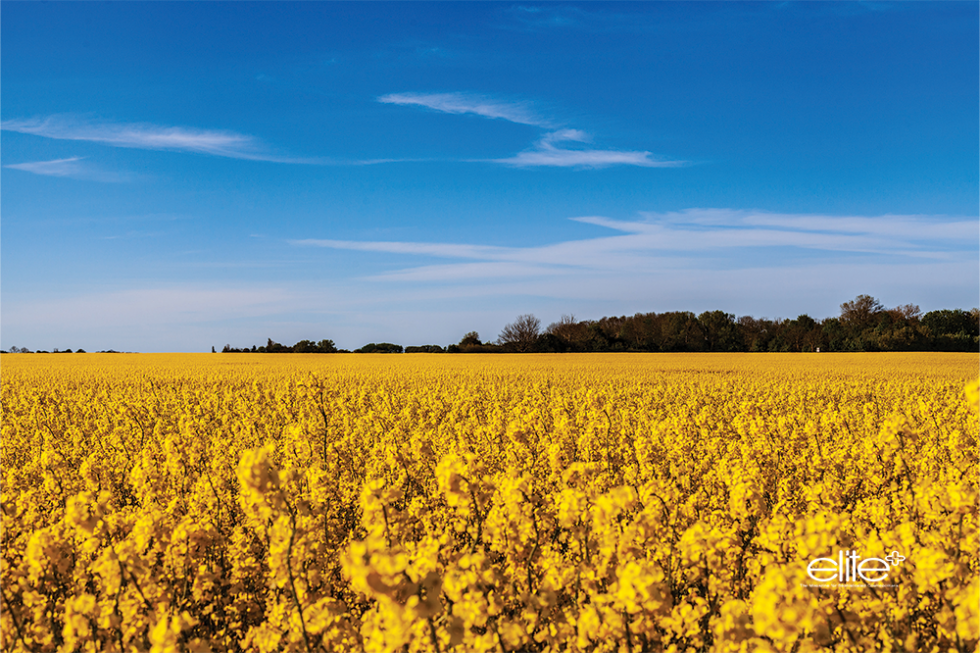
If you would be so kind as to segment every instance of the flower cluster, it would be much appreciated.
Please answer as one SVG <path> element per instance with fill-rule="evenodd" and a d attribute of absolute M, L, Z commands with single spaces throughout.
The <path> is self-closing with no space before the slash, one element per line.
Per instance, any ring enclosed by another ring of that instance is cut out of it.
<path fill-rule="evenodd" d="M 978 392 L 975 355 L 947 354 L 468 356 L 270 356 L 260 361 L 230 353 L 220 359 L 193 355 L 101 355 L 5 360 L 2 381 L 2 524 L 0 637 L 9 651 L 500 651 L 973 651 L 979 643 L 980 563 L 978 536 Z M 847 550 L 870 557 L 899 552 L 886 583 L 816 583 L 807 574 L 808 562 Z"/>

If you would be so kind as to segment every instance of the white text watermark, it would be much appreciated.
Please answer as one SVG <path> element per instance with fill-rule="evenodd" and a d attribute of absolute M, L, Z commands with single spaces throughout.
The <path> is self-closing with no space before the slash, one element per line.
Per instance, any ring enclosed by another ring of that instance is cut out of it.
<path fill-rule="evenodd" d="M 878 587 L 894 587 L 895 585 L 886 583 L 890 572 L 907 558 L 895 550 L 883 557 L 874 557 L 862 558 L 855 550 L 840 550 L 836 559 L 832 558 L 817 558 L 810 561 L 807 567 L 807 574 L 816 584 L 803 584 L 808 587 L 847 587 L 862 588 L 871 585 Z"/>

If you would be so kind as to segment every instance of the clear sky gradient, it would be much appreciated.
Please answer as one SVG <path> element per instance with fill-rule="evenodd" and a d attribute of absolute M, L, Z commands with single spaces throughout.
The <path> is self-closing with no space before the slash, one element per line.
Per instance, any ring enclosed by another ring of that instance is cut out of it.
<path fill-rule="evenodd" d="M 581 319 L 646 312 L 719 310 L 758 317 L 831 316 L 857 294 L 871 294 L 888 306 L 915 302 L 925 311 L 978 305 L 980 80 L 977 3 L 393 3 L 47 3 L 3 2 L 0 26 L 2 231 L 0 348 L 180 351 L 329 338 L 345 349 L 382 341 L 408 345 L 455 343 L 471 329 L 490 341 L 519 314 L 534 313 L 546 324 L 567 313 Z"/>

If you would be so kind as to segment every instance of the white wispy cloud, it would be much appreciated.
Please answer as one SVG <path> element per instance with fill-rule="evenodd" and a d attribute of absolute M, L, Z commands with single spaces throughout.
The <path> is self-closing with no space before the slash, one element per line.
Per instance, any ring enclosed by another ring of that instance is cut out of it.
<path fill-rule="evenodd" d="M 647 167 L 678 167 L 686 162 L 658 159 L 647 151 L 596 149 L 585 147 L 568 147 L 560 144 L 592 142 L 591 136 L 582 130 L 565 128 L 545 133 L 532 147 L 511 157 L 492 159 L 473 159 L 473 161 L 486 161 L 516 167 L 551 167 L 602 168 L 620 165 Z M 377 101 L 391 104 L 420 106 L 451 114 L 473 114 L 489 118 L 502 119 L 517 123 L 553 129 L 555 122 L 538 115 L 528 103 L 502 101 L 487 97 L 461 93 L 395 93 L 379 97 Z"/>
<path fill-rule="evenodd" d="M 211 130 L 174 126 L 165 126 L 141 123 L 92 122 L 65 115 L 56 115 L 43 118 L 15 119 L 0 121 L 0 129 L 55 139 L 93 142 L 114 147 L 189 152 L 238 159 L 287 163 L 323 163 L 323 161 L 276 155 L 269 151 L 256 137 L 223 130 Z"/>
<path fill-rule="evenodd" d="M 67 177 L 79 176 L 84 170 L 84 166 L 79 163 L 84 157 L 75 157 L 44 161 L 28 162 L 17 164 L 10 164 L 3 166 L 6 168 L 15 169 L 46 176 Z"/>
<path fill-rule="evenodd" d="M 106 182 L 122 182 L 132 180 L 134 175 L 127 173 L 109 171 L 98 168 L 86 162 L 84 157 L 75 157 L 43 161 L 38 161 L 4 165 L 3 167 L 22 171 L 44 176 L 78 179 Z"/>
<path fill-rule="evenodd" d="M 672 161 L 653 158 L 652 153 L 645 151 L 604 150 L 584 148 L 572 149 L 557 145 L 566 142 L 586 143 L 592 140 L 584 131 L 570 129 L 565 129 L 546 134 L 532 148 L 523 151 L 512 157 L 494 160 L 495 162 L 518 167 L 530 167 L 541 166 L 601 168 L 616 165 L 629 165 L 645 167 L 675 167 L 684 165 L 684 161 Z"/>
<path fill-rule="evenodd" d="M 393 93 L 378 97 L 378 101 L 387 104 L 419 106 L 450 114 L 473 114 L 492 119 L 501 119 L 516 123 L 544 127 L 550 126 L 550 122 L 534 112 L 526 102 L 510 102 L 472 94 L 455 92 L 453 93 Z"/>
<path fill-rule="evenodd" d="M 469 244 L 305 239 L 289 241 L 294 245 L 478 261 L 416 267 L 375 275 L 375 279 L 393 280 L 459 282 L 474 278 L 512 277 L 516 275 L 543 276 L 581 272 L 606 272 L 632 275 L 704 265 L 706 256 L 731 268 L 767 267 L 767 254 L 746 255 L 748 248 L 766 248 L 781 265 L 788 251 L 810 250 L 808 262 L 883 257 L 889 260 L 960 261 L 976 259 L 974 244 L 980 236 L 978 220 L 940 216 L 855 216 L 847 217 L 781 214 L 720 209 L 695 209 L 672 213 L 645 213 L 642 220 L 626 221 L 593 216 L 571 219 L 615 230 L 617 235 L 525 247 L 503 247 Z"/>
<path fill-rule="evenodd" d="M 783 233 L 841 235 L 851 237 L 865 237 L 884 238 L 890 241 L 905 241 L 910 244 L 946 241 L 951 243 L 968 241 L 977 237 L 978 227 L 976 220 L 959 217 L 922 215 L 832 216 L 813 214 L 790 214 L 728 209 L 697 209 L 672 212 L 641 212 L 642 221 L 624 221 L 592 216 L 571 219 L 630 233 L 662 233 L 664 229 L 716 232 L 727 231 L 729 236 L 741 233 Z"/>

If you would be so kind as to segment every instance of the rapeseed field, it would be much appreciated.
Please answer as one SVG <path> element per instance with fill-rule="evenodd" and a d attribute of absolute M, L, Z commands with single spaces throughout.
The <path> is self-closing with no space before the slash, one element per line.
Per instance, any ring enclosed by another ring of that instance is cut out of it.
<path fill-rule="evenodd" d="M 2 356 L 2 650 L 7 651 L 617 651 L 925 651 L 975 651 L 978 644 L 978 367 L 976 354 L 248 355 L 19 354 Z"/>

